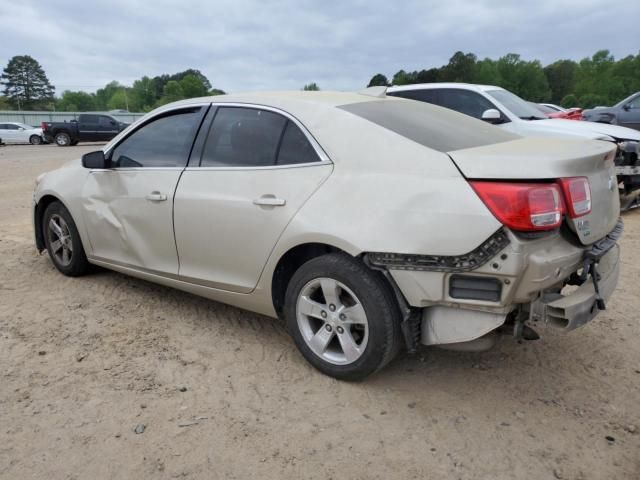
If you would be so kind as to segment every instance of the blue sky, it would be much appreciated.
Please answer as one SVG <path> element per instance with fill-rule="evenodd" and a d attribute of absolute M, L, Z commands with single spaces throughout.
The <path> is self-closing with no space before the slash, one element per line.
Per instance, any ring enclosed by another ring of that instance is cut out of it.
<path fill-rule="evenodd" d="M 391 76 L 400 69 L 413 70 L 443 65 L 457 49 L 493 59 L 510 52 L 519 53 L 526 59 L 539 59 L 546 64 L 560 58 L 580 59 L 606 47 L 618 58 L 640 51 L 640 2 L 636 0 L 526 0 L 354 1 L 310 1 L 302 0 L 246 1 L 242 0 L 176 1 L 157 0 L 144 2 L 130 0 L 45 2 L 0 0 L 0 66 L 4 66 L 13 55 L 28 54 L 40 61 L 59 95 L 66 88 L 93 91 L 114 79 L 127 85 L 143 75 L 151 76 L 194 68 L 201 70 L 214 86 L 229 91 L 272 89 L 299 89 L 306 83 L 314 81 L 324 89 L 348 90 L 364 88 L 372 75 L 379 72 Z"/>

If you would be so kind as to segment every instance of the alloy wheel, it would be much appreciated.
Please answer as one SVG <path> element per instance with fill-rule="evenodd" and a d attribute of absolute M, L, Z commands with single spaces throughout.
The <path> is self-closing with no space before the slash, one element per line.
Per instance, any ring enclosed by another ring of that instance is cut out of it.
<path fill-rule="evenodd" d="M 369 329 L 366 313 L 361 302 L 353 292 L 344 284 L 334 279 L 322 277 L 312 280 L 305 285 L 300 292 L 296 305 L 296 312 L 298 327 L 307 346 L 319 357 L 325 361 L 338 365 L 348 365 L 359 359 L 364 352 L 368 341 Z"/>
<path fill-rule="evenodd" d="M 57 262 L 64 267 L 68 266 L 71 263 L 73 254 L 73 247 L 71 233 L 67 223 L 59 214 L 55 214 L 50 217 L 47 228 L 47 232 L 50 248 L 50 252 Z"/>

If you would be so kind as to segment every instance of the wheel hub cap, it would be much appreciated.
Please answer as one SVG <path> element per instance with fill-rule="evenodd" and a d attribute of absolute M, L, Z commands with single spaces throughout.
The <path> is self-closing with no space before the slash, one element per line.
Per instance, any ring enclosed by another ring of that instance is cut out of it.
<path fill-rule="evenodd" d="M 51 216 L 48 225 L 47 232 L 50 248 L 50 252 L 57 262 L 63 266 L 67 266 L 71 263 L 73 252 L 73 247 L 72 240 L 68 225 L 62 217 L 56 214 Z"/>
<path fill-rule="evenodd" d="M 367 344 L 369 331 L 367 318 L 362 304 L 353 292 L 341 282 L 330 278 L 318 278 L 307 283 L 300 292 L 297 302 L 296 311 L 298 326 L 305 342 L 314 353 L 327 362 L 338 365 L 344 365 L 354 363 L 363 354 Z"/>

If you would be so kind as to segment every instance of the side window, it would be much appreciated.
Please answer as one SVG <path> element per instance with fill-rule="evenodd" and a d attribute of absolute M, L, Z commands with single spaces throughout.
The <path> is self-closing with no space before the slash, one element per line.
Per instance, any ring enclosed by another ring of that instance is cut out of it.
<path fill-rule="evenodd" d="M 637 96 L 631 101 L 627 104 L 631 109 L 640 109 L 640 96 Z"/>
<path fill-rule="evenodd" d="M 434 89 L 422 89 L 418 90 L 409 90 L 392 92 L 387 95 L 393 96 L 420 101 L 433 104 L 438 105 L 437 96 L 437 91 Z"/>
<path fill-rule="evenodd" d="M 0 124 L 0 130 L 5 130 L 7 129 L 7 125 L 5 124 Z"/>
<path fill-rule="evenodd" d="M 239 107 L 220 107 L 216 113 L 203 150 L 201 166 L 206 167 L 228 166 L 241 167 L 270 166 L 275 165 L 278 146 L 287 119 L 281 115 L 269 111 L 251 108 Z"/>
<path fill-rule="evenodd" d="M 98 118 L 100 118 L 96 115 L 81 115 L 78 117 L 78 121 L 82 123 L 97 124 L 98 122 Z"/>
<path fill-rule="evenodd" d="M 321 161 L 316 152 L 305 135 L 294 122 L 288 120 L 285 129 L 278 154 L 277 161 L 277 165 L 300 164 Z"/>
<path fill-rule="evenodd" d="M 5 127 L 8 130 L 19 130 L 20 127 L 18 125 L 12 124 L 6 124 Z"/>
<path fill-rule="evenodd" d="M 476 92 L 466 90 L 454 89 L 440 89 L 440 100 L 439 104 L 444 107 L 460 112 L 476 118 L 481 119 L 483 112 L 489 109 L 496 109 L 495 105 Z"/>
<path fill-rule="evenodd" d="M 99 122 L 98 122 L 101 127 L 112 127 L 113 125 L 112 126 L 113 119 L 109 117 L 104 116 L 100 116 L 99 118 Z"/>
<path fill-rule="evenodd" d="M 116 146 L 111 155 L 112 166 L 116 168 L 139 167 L 182 167 L 186 165 L 189 154 L 200 119 L 200 107 L 193 109 L 181 110 L 155 119 L 138 129 Z"/>

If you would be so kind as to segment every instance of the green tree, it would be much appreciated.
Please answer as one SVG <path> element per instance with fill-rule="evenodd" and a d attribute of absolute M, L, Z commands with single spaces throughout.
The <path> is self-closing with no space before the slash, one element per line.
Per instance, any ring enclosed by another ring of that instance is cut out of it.
<path fill-rule="evenodd" d="M 150 111 L 157 100 L 155 93 L 155 87 L 152 80 L 147 76 L 143 76 L 141 79 L 134 81 L 132 88 L 129 90 L 130 94 L 130 107 L 131 111 Z"/>
<path fill-rule="evenodd" d="M 194 98 L 199 97 L 206 96 L 208 91 L 208 87 L 203 83 L 202 79 L 192 74 L 188 74 L 182 78 L 179 82 L 182 92 L 183 98 Z"/>
<path fill-rule="evenodd" d="M 550 88 L 551 94 L 550 100 L 554 103 L 558 103 L 569 94 L 574 91 L 576 80 L 576 75 L 578 68 L 578 64 L 571 60 L 559 60 L 544 67 L 544 73 Z"/>
<path fill-rule="evenodd" d="M 212 88 L 208 93 L 208 95 L 214 96 L 227 94 L 226 93 L 224 90 L 223 90 L 215 88 Z"/>
<path fill-rule="evenodd" d="M 388 80 L 386 76 L 380 73 L 378 73 L 372 77 L 367 86 L 367 87 L 380 86 L 388 86 L 389 84 Z"/>
<path fill-rule="evenodd" d="M 0 96 L 0 110 L 7 110 L 11 108 L 10 105 L 9 100 L 4 96 Z"/>
<path fill-rule="evenodd" d="M 449 82 L 463 82 L 470 83 L 475 81 L 477 69 L 477 57 L 471 53 L 466 54 L 458 50 L 450 59 L 448 64 L 440 69 L 441 70 L 439 76 L 442 81 Z"/>
<path fill-rule="evenodd" d="M 9 100 L 12 107 L 25 110 L 42 108 L 52 102 L 55 89 L 50 83 L 42 67 L 35 59 L 28 55 L 11 57 L 0 78 L 0 82 L 4 87 L 4 94 Z"/>
<path fill-rule="evenodd" d="M 70 91 L 68 90 L 63 92 L 62 96 L 56 103 L 56 109 L 62 111 L 96 111 L 95 99 L 93 95 L 82 91 Z"/>
<path fill-rule="evenodd" d="M 102 88 L 97 90 L 95 95 L 96 107 L 97 110 L 108 110 L 111 99 L 115 93 L 122 90 L 125 87 L 116 81 L 112 81 Z M 125 108 L 124 106 L 121 108 Z"/>
<path fill-rule="evenodd" d="M 181 86 L 179 82 L 174 80 L 171 80 L 166 83 L 163 90 L 163 95 L 159 101 L 158 105 L 162 105 L 183 99 L 185 98 L 184 93 Z"/>
<path fill-rule="evenodd" d="M 573 94 L 569 94 L 564 97 L 560 100 L 560 105 L 566 108 L 570 108 L 579 106 L 578 98 Z"/>
<path fill-rule="evenodd" d="M 314 82 L 304 85 L 303 89 L 301 90 L 306 91 L 319 91 L 320 89 L 318 85 Z"/>

